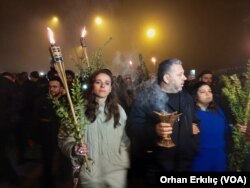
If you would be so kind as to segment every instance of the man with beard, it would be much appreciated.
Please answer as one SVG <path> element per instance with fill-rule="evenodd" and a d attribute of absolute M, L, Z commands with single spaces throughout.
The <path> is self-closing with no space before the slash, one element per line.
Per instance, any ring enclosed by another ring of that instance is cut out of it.
<path fill-rule="evenodd" d="M 37 122 L 38 127 L 37 128 L 38 139 L 41 145 L 42 150 L 43 172 L 44 183 L 44 187 L 49 188 L 55 187 L 56 178 L 53 172 L 56 166 L 56 173 L 59 174 L 64 175 L 65 171 L 70 173 L 70 170 L 58 169 L 64 166 L 70 166 L 70 161 L 62 162 L 66 164 L 61 164 L 62 160 L 64 161 L 65 157 L 61 154 L 58 146 L 57 137 L 58 131 L 60 124 L 60 120 L 55 111 L 52 101 L 53 99 L 66 100 L 64 96 L 65 91 L 62 83 L 59 77 L 52 77 L 49 81 L 49 87 L 48 94 L 37 100 L 35 111 L 35 115 Z M 57 161 L 55 166 L 55 161 Z"/>
<path fill-rule="evenodd" d="M 194 108 L 193 101 L 190 95 L 182 89 L 186 78 L 184 74 L 184 70 L 182 66 L 182 62 L 178 59 L 168 59 L 159 64 L 157 78 L 155 82 L 141 91 L 137 96 L 134 103 L 131 108 L 127 123 L 127 133 L 131 139 L 132 143 L 132 147 L 136 153 L 131 157 L 136 157 L 131 161 L 135 160 L 139 169 L 143 169 L 145 183 L 146 187 L 155 187 L 159 181 L 157 183 L 157 178 L 160 173 L 164 173 L 172 171 L 190 171 L 192 160 L 198 149 L 198 138 L 199 132 L 194 116 Z M 155 112 L 164 112 L 164 111 L 169 113 L 176 112 L 181 115 L 175 122 L 173 127 L 171 127 L 170 123 L 164 123 L 160 121 Z M 158 145 L 159 140 L 170 134 L 175 146 L 173 147 L 163 147 Z M 143 164 L 138 165 L 139 161 Z"/>

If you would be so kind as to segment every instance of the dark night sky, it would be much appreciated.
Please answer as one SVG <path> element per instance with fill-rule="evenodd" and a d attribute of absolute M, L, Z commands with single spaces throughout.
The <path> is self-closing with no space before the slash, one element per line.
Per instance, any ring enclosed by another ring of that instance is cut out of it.
<path fill-rule="evenodd" d="M 128 67 L 128 60 L 132 59 L 135 65 L 138 63 L 138 54 L 142 53 L 146 62 L 148 67 L 152 70 L 151 56 L 157 56 L 158 62 L 166 58 L 173 57 L 180 58 L 184 63 L 185 69 L 195 68 L 198 70 L 207 69 L 216 70 L 225 68 L 245 65 L 250 57 L 250 0 L 136 0 L 32 0 L 2 0 L 0 8 L 1 25 L 0 36 L 0 49 L 1 55 L 0 72 L 5 71 L 11 71 L 16 72 L 37 70 L 42 71 L 48 71 L 49 67 L 50 55 L 48 51 L 49 44 L 46 29 L 52 16 L 58 16 L 60 23 L 54 30 L 56 40 L 57 44 L 61 46 L 65 62 L 65 67 L 76 70 L 75 65 L 71 58 L 75 56 L 74 49 L 79 45 L 79 41 L 81 28 L 85 25 L 88 31 L 87 40 L 89 56 L 106 42 L 107 38 L 112 37 L 112 41 L 108 44 L 104 50 L 103 59 L 105 64 L 117 74 L 123 69 Z M 151 42 L 143 36 L 143 29 L 146 24 L 153 24 L 157 29 L 157 38 Z M 93 24 L 93 17 L 98 14 L 106 20 L 105 24 L 105 28 L 99 29 L 95 28 Z"/>

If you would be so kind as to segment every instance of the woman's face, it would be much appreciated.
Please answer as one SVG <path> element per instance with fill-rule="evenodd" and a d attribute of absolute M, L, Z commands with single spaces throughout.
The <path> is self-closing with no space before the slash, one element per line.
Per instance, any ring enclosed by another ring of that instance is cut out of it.
<path fill-rule="evenodd" d="M 213 101 L 213 96 L 212 91 L 210 87 L 211 86 L 206 85 L 202 85 L 197 91 L 197 102 L 201 104 L 207 105 L 211 102 Z"/>
<path fill-rule="evenodd" d="M 107 74 L 101 73 L 97 75 L 93 86 L 93 91 L 96 96 L 101 99 L 104 99 L 105 100 L 110 93 L 111 91 L 112 86 L 111 85 L 111 79 Z"/>

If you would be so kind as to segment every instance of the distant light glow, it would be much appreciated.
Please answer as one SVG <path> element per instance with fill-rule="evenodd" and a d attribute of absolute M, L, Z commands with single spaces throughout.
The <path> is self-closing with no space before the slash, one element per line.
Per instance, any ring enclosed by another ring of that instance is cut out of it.
<path fill-rule="evenodd" d="M 56 23 L 59 21 L 58 17 L 54 16 L 52 19 L 53 22 Z"/>
<path fill-rule="evenodd" d="M 39 74 L 40 76 L 44 76 L 46 74 L 42 71 L 40 71 Z"/>
<path fill-rule="evenodd" d="M 101 25 L 102 23 L 103 22 L 101 17 L 96 17 L 95 20 L 95 22 L 97 25 Z"/>
<path fill-rule="evenodd" d="M 153 38 L 155 35 L 155 29 L 151 28 L 147 30 L 147 35 L 149 38 Z"/>
<path fill-rule="evenodd" d="M 88 86 L 85 82 L 83 85 L 82 83 L 82 89 L 85 90 L 89 87 Z"/>

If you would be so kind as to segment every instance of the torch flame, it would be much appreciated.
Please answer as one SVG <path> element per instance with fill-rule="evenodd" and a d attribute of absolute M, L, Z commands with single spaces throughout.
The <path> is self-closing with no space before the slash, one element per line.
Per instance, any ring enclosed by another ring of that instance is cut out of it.
<path fill-rule="evenodd" d="M 84 25 L 84 28 L 82 30 L 81 37 L 84 38 L 87 33 L 87 32 Z"/>
<path fill-rule="evenodd" d="M 52 30 L 48 27 L 47 27 L 49 38 L 50 44 L 53 45 L 55 44 L 54 35 Z"/>
<path fill-rule="evenodd" d="M 152 57 L 151 60 L 153 63 L 154 65 L 156 62 L 156 58 L 154 57 Z"/>

